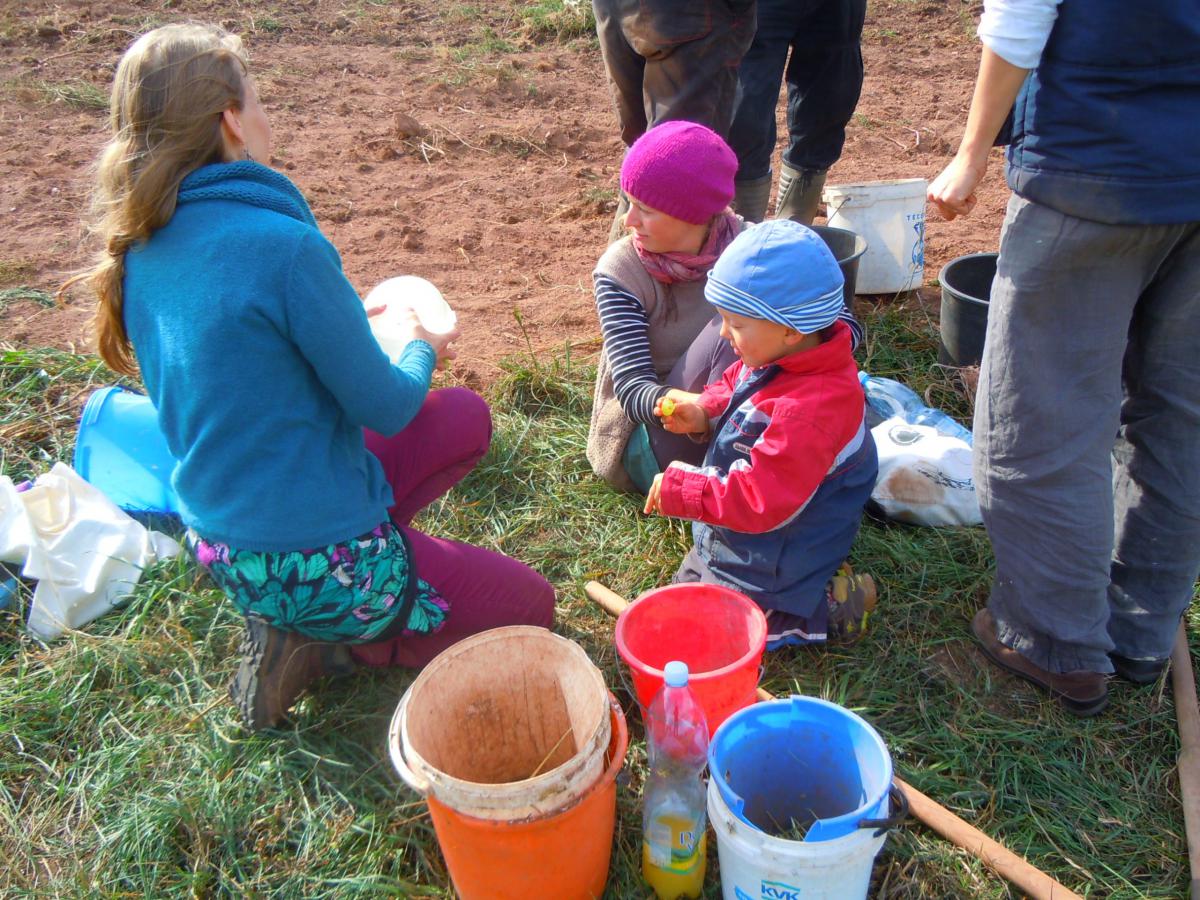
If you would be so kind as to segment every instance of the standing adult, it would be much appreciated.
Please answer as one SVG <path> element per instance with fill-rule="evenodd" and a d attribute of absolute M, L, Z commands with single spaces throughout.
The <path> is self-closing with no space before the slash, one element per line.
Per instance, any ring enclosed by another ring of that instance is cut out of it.
<path fill-rule="evenodd" d="M 975 419 L 975 478 L 984 520 L 994 547 L 997 571 L 987 606 L 974 617 L 973 628 L 990 660 L 1055 695 L 1076 715 L 1093 715 L 1105 708 L 1109 672 L 1136 683 L 1151 683 L 1163 673 L 1180 619 L 1192 598 L 1200 563 L 1200 269 L 1200 166 L 1192 149 L 1200 143 L 1200 4 L 1195 0 L 1148 0 L 1134 15 L 1120 0 L 987 0 L 979 32 L 985 47 L 964 136 L 955 159 L 929 188 L 929 198 L 948 219 L 971 212 L 995 134 L 1013 107 L 1013 136 L 1006 155 L 1010 197 L 993 288 Z"/>
<path fill-rule="evenodd" d="M 707 126 L 723 138 L 729 130 L 737 84 L 738 65 L 755 35 L 755 0 L 592 0 L 601 52 L 616 105 L 622 140 L 628 148 L 653 125 L 670 120 L 686 120 Z M 622 193 L 610 235 L 610 243 L 624 234 L 623 218 L 628 209 L 628 199 Z"/>
<path fill-rule="evenodd" d="M 734 208 L 746 221 L 757 222 L 765 218 L 772 182 L 771 162 L 777 139 L 775 111 L 782 79 L 787 81 L 788 146 L 783 151 L 775 215 L 810 225 L 817 212 L 828 169 L 840 158 L 844 143 L 846 126 L 852 116 L 861 92 L 864 71 L 860 45 L 867 0 L 758 0 L 756 34 L 738 69 L 738 95 L 728 139 L 739 160 Z"/>

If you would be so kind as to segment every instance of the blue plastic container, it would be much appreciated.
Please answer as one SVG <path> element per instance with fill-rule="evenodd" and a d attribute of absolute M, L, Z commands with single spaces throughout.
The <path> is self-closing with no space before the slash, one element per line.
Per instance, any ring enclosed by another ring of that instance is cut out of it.
<path fill-rule="evenodd" d="M 794 696 L 786 699 L 758 703 L 733 714 L 718 729 L 709 746 L 710 776 L 727 807 L 738 819 L 768 834 L 780 835 L 799 823 L 810 823 L 803 842 L 831 841 L 853 833 L 861 827 L 872 827 L 888 816 L 893 770 L 891 758 L 881 737 L 865 720 L 840 706 L 817 698 Z"/>
<path fill-rule="evenodd" d="M 86 403 L 79 422 L 73 466 L 79 475 L 99 489 L 119 507 L 129 512 L 175 514 L 179 512 L 178 498 L 171 485 L 171 477 L 176 464 L 159 426 L 156 411 L 148 397 L 113 385 L 94 392 Z"/>

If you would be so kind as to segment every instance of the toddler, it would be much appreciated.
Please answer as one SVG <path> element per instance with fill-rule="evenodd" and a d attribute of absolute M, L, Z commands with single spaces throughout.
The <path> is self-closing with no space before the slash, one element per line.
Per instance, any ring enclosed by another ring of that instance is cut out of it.
<path fill-rule="evenodd" d="M 666 429 L 710 442 L 701 466 L 674 461 L 652 482 L 645 510 L 693 520 L 694 545 L 675 576 L 675 582 L 701 581 L 727 585 L 752 597 L 767 612 L 769 648 L 858 637 L 875 602 L 875 586 L 868 575 L 836 574 L 853 543 L 878 470 L 875 445 L 864 421 L 864 400 L 851 350 L 850 328 L 841 321 L 843 277 L 829 249 L 813 231 L 790 220 L 774 220 L 745 230 L 733 241 L 717 261 L 705 286 L 705 297 L 721 314 L 723 335 L 739 359 L 699 395 L 672 389 L 655 407 Z"/>

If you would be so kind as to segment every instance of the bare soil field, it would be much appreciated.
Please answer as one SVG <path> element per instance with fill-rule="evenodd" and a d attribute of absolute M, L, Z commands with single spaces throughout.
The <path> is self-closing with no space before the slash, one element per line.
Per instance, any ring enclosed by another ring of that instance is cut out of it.
<path fill-rule="evenodd" d="M 608 234 L 623 149 L 595 37 L 566 33 L 533 2 L 455 3 L 371 0 L 273 0 L 251 4 L 222 0 L 97 3 L 90 0 L 21 4 L 10 1 L 0 11 L 0 120 L 5 138 L 0 157 L 0 206 L 4 219 L 0 261 L 0 340 L 16 345 L 87 349 L 92 299 L 80 288 L 58 309 L 46 301 L 66 277 L 84 267 L 96 249 L 85 228 L 91 164 L 105 139 L 107 91 L 118 56 L 137 35 L 158 24 L 186 19 L 218 22 L 243 35 L 274 131 L 272 165 L 292 177 L 309 198 L 322 228 L 340 250 L 348 277 L 363 294 L 385 277 L 411 272 L 433 280 L 457 309 L 463 329 L 457 375 L 465 384 L 491 384 L 503 357 L 526 350 L 587 356 L 600 346 L 589 277 Z M 979 52 L 973 29 L 982 3 L 956 0 L 871 0 L 863 41 L 867 81 L 831 183 L 934 176 L 952 155 L 962 130 Z M 908 298 L 872 298 L 874 303 L 917 302 L 936 318 L 940 266 L 961 253 L 996 249 L 1005 196 L 999 152 L 995 156 L 975 216 L 949 224 L 932 215 L 927 225 L 926 287 Z M 861 305 L 869 325 L 872 303 Z"/>

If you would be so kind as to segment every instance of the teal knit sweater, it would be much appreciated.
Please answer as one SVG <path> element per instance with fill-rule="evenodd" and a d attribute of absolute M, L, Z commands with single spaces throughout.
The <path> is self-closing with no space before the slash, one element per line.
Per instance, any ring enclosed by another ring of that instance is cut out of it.
<path fill-rule="evenodd" d="M 321 233 L 300 191 L 284 176 L 255 162 L 204 166 L 184 179 L 172 220 L 127 253 L 124 286 L 126 328 L 168 444 L 178 463 L 173 479 L 184 522 L 206 539 L 246 550 L 275 551 L 315 548 L 357 537 L 386 519 L 393 497 L 378 460 L 364 448 L 362 427 L 393 435 L 408 425 L 425 400 L 436 361 L 434 349 L 424 341 L 412 341 L 394 367 L 372 337 L 363 305 L 342 272 L 339 254 Z"/>

